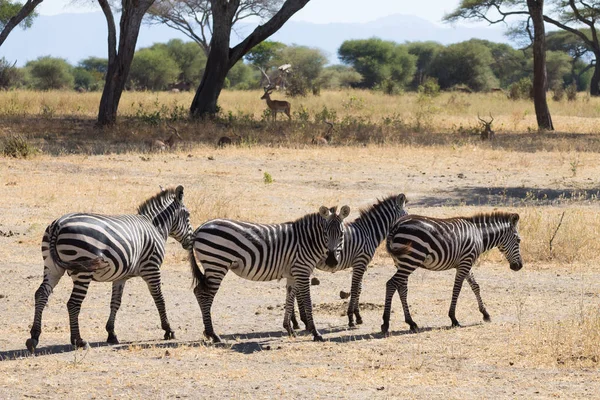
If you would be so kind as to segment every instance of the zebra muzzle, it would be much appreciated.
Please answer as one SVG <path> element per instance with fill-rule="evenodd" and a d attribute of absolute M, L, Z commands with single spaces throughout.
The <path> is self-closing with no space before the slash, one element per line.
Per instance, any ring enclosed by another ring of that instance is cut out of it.
<path fill-rule="evenodd" d="M 521 263 L 511 263 L 510 265 L 510 269 L 514 271 L 519 271 L 523 266 L 523 264 Z"/>
<path fill-rule="evenodd" d="M 335 254 L 335 252 L 331 251 L 329 251 L 327 255 L 327 257 L 325 261 L 326 265 L 330 267 L 334 267 L 338 265 L 338 260 Z"/>

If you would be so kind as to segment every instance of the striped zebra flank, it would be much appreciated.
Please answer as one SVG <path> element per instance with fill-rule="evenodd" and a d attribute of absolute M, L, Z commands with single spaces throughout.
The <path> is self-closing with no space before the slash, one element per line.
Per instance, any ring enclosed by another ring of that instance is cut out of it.
<path fill-rule="evenodd" d="M 310 291 L 310 277 L 317 263 L 324 259 L 327 265 L 334 267 L 338 264 L 344 244 L 344 228 L 343 219 L 347 217 L 350 211 L 348 206 L 342 207 L 338 215 L 336 208 L 329 208 L 322 206 L 317 213 L 307 215 L 295 221 L 281 224 L 261 224 L 222 219 L 210 220 L 199 227 L 193 234 L 193 248 L 190 253 L 190 262 L 195 284 L 194 292 L 202 313 L 205 337 L 218 343 L 222 340 L 213 329 L 211 311 L 212 303 L 224 277 L 230 270 L 241 278 L 254 281 L 287 280 L 287 294 L 283 326 L 291 337 L 296 334 L 290 324 L 290 316 L 293 311 L 296 294 L 303 305 L 309 331 L 313 334 L 315 342 L 323 340 L 313 321 Z"/>
<path fill-rule="evenodd" d="M 387 283 L 382 327 L 382 334 L 388 335 L 392 299 L 397 290 L 402 303 L 406 323 L 410 326 L 411 331 L 416 332 L 418 327 L 411 317 L 407 300 L 408 288 L 407 284 L 409 275 L 419 267 L 434 271 L 443 271 L 456 268 L 451 305 L 448 314 L 454 327 L 460 326 L 455 314 L 457 301 L 465 278 L 475 294 L 484 321 L 489 322 L 490 318 L 480 295 L 480 288 L 471 270 L 474 263 L 482 253 L 497 247 L 504 255 L 513 271 L 519 271 L 523 266 L 520 250 L 520 237 L 518 231 L 519 214 L 496 212 L 487 214 L 480 214 L 470 217 L 461 217 L 445 219 L 439 219 L 413 215 L 402 217 L 391 229 L 386 242 L 386 249 L 394 261 L 397 271 Z"/>
<path fill-rule="evenodd" d="M 161 288 L 160 267 L 164 257 L 166 240 L 170 236 L 179 241 L 187 251 L 191 248 L 192 231 L 188 211 L 183 202 L 183 186 L 177 188 L 164 190 L 141 204 L 138 209 L 138 214 L 112 216 L 87 213 L 66 214 L 53 222 L 46 228 L 42 242 L 42 254 L 44 262 L 44 274 L 42 283 L 35 293 L 35 308 L 33 325 L 30 332 L 31 336 L 26 342 L 27 349 L 33 353 L 38 345 L 41 332 L 42 313 L 54 288 L 66 271 L 73 281 L 73 290 L 67 305 L 70 323 L 71 344 L 77 347 L 87 347 L 87 342 L 81 338 L 78 320 L 79 312 L 91 281 L 112 282 L 112 291 L 109 318 L 106 325 L 108 336 L 107 343 L 117 344 L 118 340 L 114 330 L 116 315 L 120 306 L 125 283 L 130 278 L 140 276 L 147 284 L 158 310 L 165 339 L 173 339 L 175 335 L 169 324 Z"/>
<path fill-rule="evenodd" d="M 362 286 L 362 280 L 368 265 L 372 260 L 377 248 L 387 236 L 392 225 L 401 217 L 408 214 L 405 209 L 406 199 L 404 194 L 390 195 L 367 208 L 360 210 L 360 216 L 355 220 L 345 225 L 344 234 L 344 247 L 340 255 L 340 262 L 334 267 L 330 267 L 324 262 L 317 263 L 317 269 L 333 273 L 339 271 L 352 268 L 352 277 L 349 303 L 347 313 L 349 327 L 355 327 L 354 317 L 356 317 L 356 324 L 362 324 L 363 320 L 360 314 L 359 302 Z M 294 329 L 299 329 L 295 314 L 293 312 L 291 319 Z M 306 326 L 306 318 L 302 311 L 303 309 L 299 304 L 300 317 Z"/>

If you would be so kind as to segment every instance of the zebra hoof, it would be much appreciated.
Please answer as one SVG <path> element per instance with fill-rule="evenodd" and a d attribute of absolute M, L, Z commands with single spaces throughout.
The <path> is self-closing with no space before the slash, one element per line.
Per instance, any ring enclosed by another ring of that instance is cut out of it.
<path fill-rule="evenodd" d="M 410 332 L 413 333 L 418 333 L 419 331 L 419 329 L 417 325 L 415 324 L 416 325 L 411 325 L 410 328 Z"/>
<path fill-rule="evenodd" d="M 107 343 L 113 345 L 118 345 L 119 343 L 119 341 L 117 337 L 114 333 L 109 333 L 107 340 Z"/>
<path fill-rule="evenodd" d="M 357 318 L 356 316 L 356 324 L 359 325 L 363 324 L 363 322 L 362 318 L 358 316 Z"/>
<path fill-rule="evenodd" d="M 33 354 L 34 353 L 38 343 L 38 340 L 36 339 L 29 338 L 26 342 L 26 346 L 29 352 Z"/>
<path fill-rule="evenodd" d="M 77 340 L 72 341 L 72 345 L 73 345 L 75 350 L 82 348 L 83 349 L 88 350 L 90 347 L 88 342 L 80 338 L 76 339 Z"/>
<path fill-rule="evenodd" d="M 454 328 L 459 328 L 461 327 L 460 323 L 456 322 L 453 322 L 451 326 L 452 330 Z"/>
<path fill-rule="evenodd" d="M 487 323 L 491 322 L 491 316 L 490 318 L 489 314 L 485 314 L 483 318 L 484 322 L 489 322 Z"/>
<path fill-rule="evenodd" d="M 300 330 L 300 327 L 298 323 L 297 322 L 292 325 L 293 330 Z"/>
<path fill-rule="evenodd" d="M 176 339 L 174 331 L 166 331 L 164 336 L 164 340 L 172 340 Z"/>
<path fill-rule="evenodd" d="M 320 335 L 315 335 L 313 339 L 313 341 L 318 342 L 324 342 L 324 338 Z"/>
<path fill-rule="evenodd" d="M 348 324 L 349 328 L 355 328 L 356 326 L 354 322 L 355 321 L 350 321 Z"/>
<path fill-rule="evenodd" d="M 213 332 L 211 333 L 204 331 L 204 335 L 206 339 L 214 341 L 212 342 L 214 343 L 221 343 L 221 341 L 220 337 Z"/>

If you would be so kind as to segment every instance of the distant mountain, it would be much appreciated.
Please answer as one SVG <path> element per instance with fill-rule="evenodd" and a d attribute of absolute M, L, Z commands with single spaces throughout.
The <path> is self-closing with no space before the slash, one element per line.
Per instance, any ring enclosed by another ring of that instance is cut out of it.
<path fill-rule="evenodd" d="M 270 38 L 288 44 L 295 44 L 321 48 L 327 53 L 332 62 L 337 62 L 337 50 L 343 41 L 351 39 L 361 39 L 376 37 L 401 43 L 408 41 L 435 41 L 445 44 L 455 43 L 473 38 L 479 38 L 497 42 L 507 42 L 500 28 L 490 27 L 441 26 L 415 16 L 395 14 L 366 23 L 342 23 L 320 24 L 291 21 Z M 23 65 L 28 61 L 46 55 L 64 58 L 74 64 L 89 56 L 107 57 L 107 32 L 105 19 L 101 12 L 75 14 L 62 14 L 51 16 L 38 16 L 31 29 L 24 31 L 19 28 L 14 30 L 0 49 L 0 55 L 10 60 L 17 60 L 19 65 Z M 181 33 L 162 25 L 143 25 L 138 39 L 137 48 L 146 47 L 157 42 L 165 42 L 173 38 L 188 39 Z M 241 24 L 236 30 L 241 34 L 248 34 L 255 26 L 248 24 Z M 234 33 L 233 38 L 238 38 Z"/>

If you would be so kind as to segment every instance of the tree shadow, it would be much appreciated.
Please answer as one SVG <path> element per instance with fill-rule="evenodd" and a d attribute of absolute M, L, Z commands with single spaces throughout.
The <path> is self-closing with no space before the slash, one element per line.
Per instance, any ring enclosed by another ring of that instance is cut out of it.
<path fill-rule="evenodd" d="M 600 187 L 593 187 L 585 189 L 562 189 L 519 187 L 474 187 L 466 186 L 440 192 L 439 196 L 432 197 L 424 197 L 416 199 L 410 204 L 423 207 L 458 206 L 541 206 L 554 206 L 562 204 L 588 204 L 597 203 L 600 199 Z"/>

